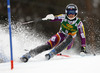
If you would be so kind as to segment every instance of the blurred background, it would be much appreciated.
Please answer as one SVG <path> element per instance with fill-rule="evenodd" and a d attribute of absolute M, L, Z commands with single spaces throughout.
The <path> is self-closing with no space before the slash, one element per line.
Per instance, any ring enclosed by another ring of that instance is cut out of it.
<path fill-rule="evenodd" d="M 43 18 L 48 14 L 52 14 L 56 15 L 60 14 L 64 14 L 66 5 L 70 3 L 73 3 L 77 5 L 79 10 L 78 17 L 80 17 L 82 21 L 84 24 L 85 29 L 86 33 L 86 39 L 88 47 L 93 48 L 91 49 L 99 50 L 100 48 L 100 0 L 11 0 L 11 11 L 12 23 L 13 21 L 16 25 L 17 22 L 25 22 L 33 20 L 37 20 Z M 31 30 L 36 30 L 37 33 L 43 33 L 43 35 L 44 35 L 48 38 L 49 38 L 53 35 L 57 33 L 59 31 L 60 23 L 60 22 L 41 21 L 39 22 L 37 22 L 29 24 L 24 25 L 24 26 L 29 27 L 31 33 L 33 31 Z M 7 18 L 7 1 L 5 0 L 0 0 L 0 24 L 2 24 L 7 23 L 8 19 Z M 78 41 L 76 40 L 76 45 L 80 45 L 78 44 L 77 43 L 81 41 Z M 5 24 L 5 26 L 7 25 L 9 24 Z M 81 38 L 76 38 L 79 39 Z"/>

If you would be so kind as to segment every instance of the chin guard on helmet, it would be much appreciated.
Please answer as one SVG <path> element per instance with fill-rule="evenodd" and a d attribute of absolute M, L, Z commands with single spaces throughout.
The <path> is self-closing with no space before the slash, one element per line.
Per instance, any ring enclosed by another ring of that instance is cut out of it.
<path fill-rule="evenodd" d="M 70 4 L 66 6 L 65 13 L 68 19 L 71 20 L 75 19 L 78 13 L 78 7 L 74 4 Z M 75 14 L 75 17 L 71 18 L 68 17 L 69 14 L 73 14 L 71 15 Z"/>

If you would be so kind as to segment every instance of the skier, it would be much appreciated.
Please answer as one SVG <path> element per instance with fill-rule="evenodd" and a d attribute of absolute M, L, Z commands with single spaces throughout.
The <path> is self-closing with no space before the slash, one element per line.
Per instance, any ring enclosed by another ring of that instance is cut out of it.
<path fill-rule="evenodd" d="M 43 45 L 37 47 L 31 50 L 27 53 L 23 55 L 20 59 L 22 62 L 27 62 L 30 58 L 35 56 L 43 52 L 44 51 L 52 49 L 48 54 L 45 55 L 46 59 L 48 60 L 54 56 L 55 55 L 59 53 L 66 48 L 69 49 L 73 46 L 73 43 L 75 38 L 77 34 L 77 32 L 79 32 L 81 40 L 81 51 L 79 52 L 86 54 L 86 41 L 84 27 L 82 21 L 77 17 L 78 11 L 78 9 L 76 5 L 74 4 L 71 4 L 67 5 L 65 10 L 65 14 L 62 14 L 55 16 L 52 14 L 47 15 L 46 17 L 41 20 L 45 20 L 58 21 L 62 22 L 61 23 L 61 26 L 59 32 L 57 32 L 57 34 L 51 37 L 51 39 L 47 41 L 48 42 Z M 51 48 L 55 48 L 53 49 Z"/>

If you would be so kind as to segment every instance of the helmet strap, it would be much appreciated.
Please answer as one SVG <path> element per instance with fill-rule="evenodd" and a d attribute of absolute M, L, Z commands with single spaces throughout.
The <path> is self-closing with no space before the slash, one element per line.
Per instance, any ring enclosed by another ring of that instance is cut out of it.
<path fill-rule="evenodd" d="M 71 19 L 66 15 L 66 18 L 71 21 L 76 20 L 76 15 L 75 17 Z"/>

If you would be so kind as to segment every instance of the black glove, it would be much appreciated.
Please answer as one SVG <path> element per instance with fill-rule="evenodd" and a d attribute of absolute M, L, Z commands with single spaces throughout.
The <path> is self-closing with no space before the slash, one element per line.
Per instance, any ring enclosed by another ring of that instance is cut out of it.
<path fill-rule="evenodd" d="M 86 47 L 81 47 L 81 52 L 88 53 L 86 51 Z"/>
<path fill-rule="evenodd" d="M 82 56 L 86 56 L 87 52 L 86 51 L 86 47 L 81 47 L 80 55 Z"/>

